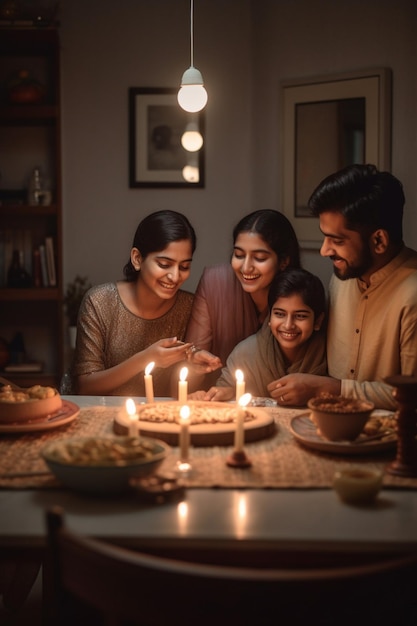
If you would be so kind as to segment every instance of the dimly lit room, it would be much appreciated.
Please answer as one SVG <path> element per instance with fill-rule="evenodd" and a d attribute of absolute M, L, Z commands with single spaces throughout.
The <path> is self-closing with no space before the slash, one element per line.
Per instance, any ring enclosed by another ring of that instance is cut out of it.
<path fill-rule="evenodd" d="M 415 592 L 417 558 L 417 179 L 414 168 L 417 145 L 417 3 L 411 0 L 121 0 L 0 0 L 0 622 L 12 626 L 78 624 L 271 624 L 279 618 L 295 626 L 307 623 L 413 626 L 417 623 Z"/>

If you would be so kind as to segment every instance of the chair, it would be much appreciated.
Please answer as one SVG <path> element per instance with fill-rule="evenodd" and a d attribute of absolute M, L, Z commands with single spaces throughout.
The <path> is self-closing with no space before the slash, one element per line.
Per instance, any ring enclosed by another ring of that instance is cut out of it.
<path fill-rule="evenodd" d="M 393 557 L 382 562 L 342 567 L 311 569 L 262 569 L 186 562 L 125 549 L 100 540 L 79 536 L 65 527 L 62 509 L 55 507 L 47 512 L 49 574 L 46 582 L 51 584 L 47 624 L 59 625 L 82 623 L 111 625 L 130 624 L 149 626 L 241 626 L 260 626 L 280 623 L 295 626 L 303 624 L 325 625 L 414 626 L 417 613 L 413 604 L 417 567 L 417 554 Z"/>

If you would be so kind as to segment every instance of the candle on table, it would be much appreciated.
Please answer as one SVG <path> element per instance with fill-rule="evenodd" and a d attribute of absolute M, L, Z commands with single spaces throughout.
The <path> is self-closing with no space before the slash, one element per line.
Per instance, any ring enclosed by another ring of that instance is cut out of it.
<path fill-rule="evenodd" d="M 180 415 L 180 432 L 179 436 L 180 456 L 180 463 L 188 463 L 189 451 L 190 435 L 189 431 L 190 415 L 190 409 L 187 405 L 181 406 Z"/>
<path fill-rule="evenodd" d="M 139 435 L 138 420 L 138 416 L 135 403 L 130 397 L 126 401 L 126 411 L 128 415 L 129 419 L 129 436 L 133 437 L 137 437 Z"/>
<path fill-rule="evenodd" d="M 239 403 L 241 396 L 245 394 L 245 386 L 244 375 L 242 371 L 243 370 L 238 369 L 235 374 L 236 380 L 236 403 Z"/>
<path fill-rule="evenodd" d="M 183 367 L 180 371 L 179 378 L 180 378 L 178 386 L 178 400 L 181 404 L 185 404 L 187 402 L 188 390 L 188 383 L 186 379 L 188 374 L 188 367 Z"/>
<path fill-rule="evenodd" d="M 144 382 L 145 380 L 145 390 L 146 400 L 148 404 L 154 402 L 153 380 L 152 377 L 151 372 L 154 368 L 155 362 L 150 362 L 145 369 Z"/>
<path fill-rule="evenodd" d="M 244 407 L 248 404 L 251 399 L 251 394 L 247 393 L 241 396 L 239 400 L 238 407 L 236 410 L 236 426 L 234 442 L 234 448 L 235 452 L 242 452 L 244 447 L 244 428 L 245 412 Z"/>

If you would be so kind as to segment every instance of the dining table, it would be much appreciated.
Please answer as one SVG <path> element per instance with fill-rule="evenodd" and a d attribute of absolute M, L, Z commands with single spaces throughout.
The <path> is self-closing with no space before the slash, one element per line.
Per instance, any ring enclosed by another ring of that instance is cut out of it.
<path fill-rule="evenodd" d="M 46 544 L 45 511 L 56 504 L 64 509 L 67 523 L 72 530 L 134 548 L 186 557 L 195 556 L 276 564 L 287 555 L 318 555 L 363 554 L 417 551 L 417 477 L 398 477 L 387 471 L 396 454 L 395 444 L 389 447 L 379 446 L 365 453 L 355 447 L 350 454 L 341 454 L 335 445 L 322 449 L 306 444 L 293 435 L 294 418 L 307 419 L 306 408 L 285 408 L 269 403 L 262 410 L 273 416 L 274 430 L 264 439 L 245 443 L 245 450 L 251 462 L 249 467 L 231 467 L 227 462 L 234 445 L 190 446 L 191 472 L 179 478 L 179 488 L 163 498 L 150 499 L 147 494 L 134 489 L 124 493 L 101 495 L 78 492 L 65 487 L 49 472 L 41 455 L 42 448 L 49 442 L 80 436 L 116 436 L 113 424 L 127 399 L 114 396 L 63 396 L 63 401 L 77 409 L 72 419 L 44 430 L 31 432 L 0 432 L 0 553 L 11 555 L 21 553 L 42 557 Z M 383 473 L 382 490 L 374 501 L 364 505 L 349 504 L 341 500 L 333 488 L 333 480 L 336 470 L 346 468 L 379 468 Z M 175 482 L 178 477 L 179 446 L 174 444 L 157 473 Z M 146 398 L 133 398 L 137 404 L 146 403 Z M 157 398 L 159 403 L 168 398 Z"/>

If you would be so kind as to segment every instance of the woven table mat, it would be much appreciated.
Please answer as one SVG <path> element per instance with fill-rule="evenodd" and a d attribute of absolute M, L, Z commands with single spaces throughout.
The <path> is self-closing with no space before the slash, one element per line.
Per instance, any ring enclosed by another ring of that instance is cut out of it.
<path fill-rule="evenodd" d="M 278 428 L 276 434 L 271 438 L 247 444 L 245 449 L 252 462 L 252 467 L 245 469 L 236 469 L 228 466 L 225 461 L 232 451 L 232 446 L 191 447 L 190 454 L 192 472 L 184 482 L 188 488 L 330 488 L 335 470 L 347 466 L 364 466 L 382 469 L 394 458 L 395 450 L 384 454 L 351 457 L 331 455 L 305 448 L 294 439 L 289 429 L 290 419 L 303 411 L 267 408 L 273 415 Z M 1 435 L 0 440 L 0 488 L 24 489 L 31 488 L 55 488 L 61 486 L 52 474 L 34 475 L 48 470 L 40 454 L 41 449 L 51 441 L 72 437 L 112 435 L 113 421 L 120 408 L 98 406 L 81 409 L 78 418 L 70 424 L 48 431 L 15 435 Z M 417 478 L 401 478 L 385 473 L 383 485 L 387 487 L 417 488 Z M 158 474 L 174 473 L 179 456 L 178 447 L 172 447 L 171 452 L 165 460 Z M 28 476 L 8 478 L 7 474 L 32 473 Z"/>

